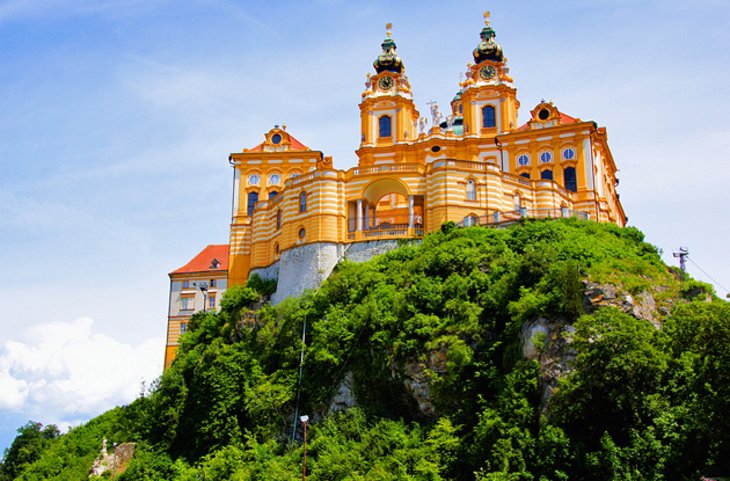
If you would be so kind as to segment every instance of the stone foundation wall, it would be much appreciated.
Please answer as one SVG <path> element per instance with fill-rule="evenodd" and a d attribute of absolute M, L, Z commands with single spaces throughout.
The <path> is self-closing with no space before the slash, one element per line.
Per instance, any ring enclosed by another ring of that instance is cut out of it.
<path fill-rule="evenodd" d="M 250 271 L 249 278 L 254 274 L 256 274 L 260 277 L 265 280 L 278 279 L 279 273 L 279 266 L 280 262 L 278 261 L 273 264 L 265 268 L 257 268 Z"/>
<path fill-rule="evenodd" d="M 313 243 L 287 250 L 282 253 L 278 262 L 266 268 L 252 269 L 251 274 L 255 273 L 265 279 L 277 279 L 277 290 L 271 298 L 272 304 L 277 304 L 290 296 L 300 296 L 305 290 L 317 288 L 331 273 L 338 262 L 345 258 L 354 262 L 364 262 L 398 247 L 402 241 L 390 240 L 370 241 L 347 244 L 329 243 Z M 415 239 L 410 242 L 421 242 Z"/>

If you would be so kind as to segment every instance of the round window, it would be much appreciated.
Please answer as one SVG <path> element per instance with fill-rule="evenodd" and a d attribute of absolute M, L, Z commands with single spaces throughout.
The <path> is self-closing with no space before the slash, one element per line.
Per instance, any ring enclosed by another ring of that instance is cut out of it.
<path fill-rule="evenodd" d="M 539 119 L 544 121 L 548 119 L 550 115 L 550 114 L 549 110 L 545 109 L 541 109 L 538 114 Z"/>
<path fill-rule="evenodd" d="M 306 234 L 306 232 L 304 228 L 301 228 L 298 234 L 299 238 L 303 240 L 305 238 Z"/>
<path fill-rule="evenodd" d="M 441 147 L 439 146 L 433 146 L 431 149 L 431 150 L 433 153 L 437 153 L 441 151 Z"/>
<path fill-rule="evenodd" d="M 279 184 L 280 180 L 280 175 L 278 174 L 271 174 L 269 178 L 269 183 L 274 184 Z"/>
<path fill-rule="evenodd" d="M 552 161 L 552 156 L 550 152 L 545 151 L 540 154 L 540 161 L 543 163 L 547 163 Z"/>
<path fill-rule="evenodd" d="M 566 148 L 563 152 L 563 158 L 566 160 L 572 160 L 575 156 L 575 151 L 571 148 Z"/>
<path fill-rule="evenodd" d="M 271 140 L 273 144 L 277 144 L 281 143 L 282 139 L 282 137 L 279 133 L 275 134 L 271 137 Z"/>
<path fill-rule="evenodd" d="M 259 175 L 255 174 L 253 174 L 248 177 L 249 184 L 254 185 L 258 185 L 259 183 L 260 178 Z"/>
<path fill-rule="evenodd" d="M 521 166 L 525 166 L 529 164 L 529 159 L 528 155 L 524 154 L 523 154 L 518 157 L 518 164 Z"/>

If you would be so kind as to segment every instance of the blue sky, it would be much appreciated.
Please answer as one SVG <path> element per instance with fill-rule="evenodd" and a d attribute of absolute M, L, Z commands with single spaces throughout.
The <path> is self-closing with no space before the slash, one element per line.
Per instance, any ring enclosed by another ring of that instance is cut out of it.
<path fill-rule="evenodd" d="M 283 123 L 304 144 L 333 156 L 337 168 L 353 167 L 359 137 L 358 100 L 389 21 L 421 112 L 432 99 L 447 107 L 478 39 L 484 9 L 492 10 L 492 24 L 507 56 L 522 105 L 520 120 L 543 98 L 553 101 L 562 112 L 606 126 L 621 181 L 619 191 L 631 225 L 641 228 L 672 264 L 671 250 L 687 245 L 693 261 L 725 287 L 730 287 L 730 261 L 727 254 L 729 190 L 730 108 L 730 4 L 725 0 L 674 1 L 578 0 L 549 2 L 479 1 L 343 1 L 333 0 L 261 2 L 217 0 L 0 0 L 0 263 L 5 281 L 0 296 L 0 450 L 12 440 L 16 428 L 29 420 L 74 425 L 114 405 L 133 400 L 143 379 L 152 380 L 162 368 L 169 271 L 181 266 L 208 243 L 227 243 L 232 177 L 227 154 L 260 143 L 269 127 Z M 710 280 L 691 263 L 688 271 L 700 280 Z"/>

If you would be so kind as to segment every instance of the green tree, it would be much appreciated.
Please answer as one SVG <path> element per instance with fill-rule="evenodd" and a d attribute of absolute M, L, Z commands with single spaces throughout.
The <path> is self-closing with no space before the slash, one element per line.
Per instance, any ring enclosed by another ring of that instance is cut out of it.
<path fill-rule="evenodd" d="M 57 427 L 52 424 L 44 427 L 41 423 L 30 421 L 17 430 L 18 435 L 14 440 L 10 447 L 5 450 L 3 461 L 0 465 L 0 480 L 5 481 L 9 481 L 14 479 L 26 468 L 34 462 L 39 459 L 43 451 L 47 448 L 50 443 L 58 437 L 60 433 Z"/>

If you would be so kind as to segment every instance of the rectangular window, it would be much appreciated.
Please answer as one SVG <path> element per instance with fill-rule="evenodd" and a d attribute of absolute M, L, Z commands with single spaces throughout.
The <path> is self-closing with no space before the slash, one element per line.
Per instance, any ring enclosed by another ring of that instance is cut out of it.
<path fill-rule="evenodd" d="M 194 308 L 194 298 L 190 297 L 186 297 L 181 299 L 181 310 L 193 310 Z"/>
<path fill-rule="evenodd" d="M 187 327 L 187 323 L 185 322 L 181 322 L 180 327 L 180 334 L 184 334 L 186 331 Z"/>
<path fill-rule="evenodd" d="M 210 295 L 209 298 L 209 308 L 214 309 L 216 305 L 216 296 L 214 295 Z"/>
<path fill-rule="evenodd" d="M 189 288 L 189 280 L 184 280 L 182 284 L 182 287 L 185 289 Z"/>
<path fill-rule="evenodd" d="M 211 279 L 210 282 L 210 287 L 217 287 L 217 279 Z"/>

